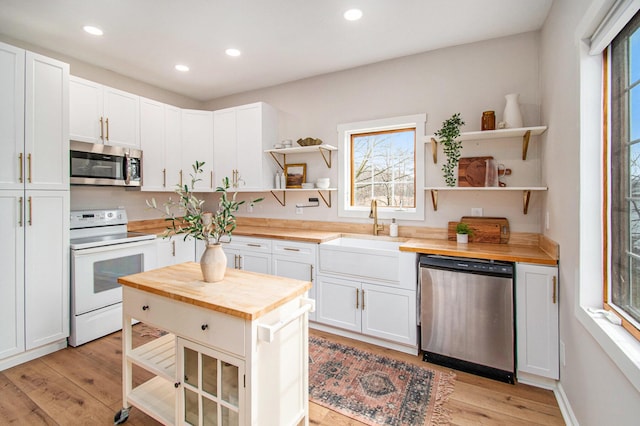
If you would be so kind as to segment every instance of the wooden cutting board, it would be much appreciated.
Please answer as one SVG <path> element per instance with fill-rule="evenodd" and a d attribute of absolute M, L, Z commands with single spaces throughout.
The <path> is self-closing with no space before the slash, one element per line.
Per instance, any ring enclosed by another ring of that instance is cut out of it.
<path fill-rule="evenodd" d="M 480 216 L 482 217 L 470 216 L 463 216 L 460 221 L 470 224 L 479 223 L 490 223 L 492 224 L 497 223 L 500 227 L 500 243 L 504 244 L 508 243 L 510 236 L 510 231 L 509 222 L 507 218 L 503 217 L 488 217 Z"/>
<path fill-rule="evenodd" d="M 485 187 L 486 164 L 486 160 L 494 158 L 491 156 L 486 156 L 484 157 L 465 157 L 459 159 L 458 170 L 458 187 Z"/>

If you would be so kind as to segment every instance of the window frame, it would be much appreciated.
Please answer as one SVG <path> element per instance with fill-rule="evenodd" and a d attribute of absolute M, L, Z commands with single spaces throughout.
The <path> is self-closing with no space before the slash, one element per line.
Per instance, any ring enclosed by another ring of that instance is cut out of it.
<path fill-rule="evenodd" d="M 603 89 L 603 155 L 605 170 L 603 177 L 604 234 L 603 249 L 604 253 L 603 260 L 604 265 L 603 272 L 603 305 L 605 309 L 614 313 L 621 319 L 623 327 L 637 339 L 640 340 L 640 321 L 634 319 L 622 308 L 616 305 L 612 300 L 614 273 L 615 268 L 614 255 L 615 250 L 614 237 L 619 235 L 619 232 L 613 232 L 612 227 L 615 222 L 614 217 L 614 187 L 618 187 L 622 183 L 616 182 L 613 164 L 614 160 L 614 145 L 620 142 L 613 139 L 616 132 L 613 124 L 615 108 L 614 103 L 615 90 L 613 86 L 614 75 L 613 60 L 613 44 L 617 42 L 620 36 L 624 37 L 625 55 L 624 61 L 627 65 L 629 51 L 628 42 L 632 34 L 640 29 L 640 15 L 629 21 L 605 50 L 602 57 Z M 630 110 L 628 95 L 623 96 L 627 101 L 627 105 L 621 108 L 619 114 L 629 118 Z M 627 135 L 628 129 L 620 132 L 622 137 Z M 628 176 L 629 170 L 625 172 L 619 171 L 621 175 Z M 621 70 L 623 79 L 627 77 L 625 70 Z M 621 92 L 626 93 L 628 83 L 624 83 L 625 88 Z M 623 216 L 628 213 L 628 209 L 619 214 Z M 627 123 L 627 119 L 621 119 L 621 124 Z M 632 29 L 628 29 L 629 25 L 636 26 Z M 628 244 L 629 240 L 625 239 L 624 243 Z"/>
<path fill-rule="evenodd" d="M 415 151 L 414 155 L 415 185 L 415 208 L 401 210 L 394 207 L 386 207 L 378 205 L 378 216 L 381 220 L 394 218 L 401 220 L 425 221 L 424 168 L 424 144 L 426 120 L 426 113 L 412 115 L 393 117 L 341 124 L 337 126 L 338 134 L 339 164 L 339 181 L 338 216 L 350 218 L 369 218 L 370 207 L 351 207 L 352 167 L 351 137 L 355 134 L 368 133 L 411 128 L 415 128 Z"/>

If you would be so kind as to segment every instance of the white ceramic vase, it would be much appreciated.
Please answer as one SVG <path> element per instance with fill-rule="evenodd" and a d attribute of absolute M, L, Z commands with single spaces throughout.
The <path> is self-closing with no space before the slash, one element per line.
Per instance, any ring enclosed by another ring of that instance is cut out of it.
<path fill-rule="evenodd" d="M 205 282 L 210 283 L 221 281 L 224 277 L 227 264 L 227 259 L 220 243 L 216 244 L 208 244 L 200 260 L 200 264 L 203 276 Z"/>
<path fill-rule="evenodd" d="M 514 93 L 505 95 L 506 102 L 505 109 L 503 115 L 503 119 L 506 128 L 518 128 L 523 127 L 523 119 L 518 100 L 520 94 Z"/>
<path fill-rule="evenodd" d="M 456 235 L 456 239 L 457 243 L 466 244 L 468 243 L 468 239 L 469 235 L 467 234 L 463 234 L 457 233 Z"/>

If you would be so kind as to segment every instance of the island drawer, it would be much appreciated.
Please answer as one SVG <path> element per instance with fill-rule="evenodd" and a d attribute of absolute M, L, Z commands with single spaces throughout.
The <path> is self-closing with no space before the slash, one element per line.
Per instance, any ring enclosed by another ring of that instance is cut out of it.
<path fill-rule="evenodd" d="M 245 353 L 245 320 L 243 319 L 168 298 L 123 286 L 123 308 L 125 313 L 142 322 L 172 333 L 178 336 L 201 343 L 205 345 L 244 357 Z"/>

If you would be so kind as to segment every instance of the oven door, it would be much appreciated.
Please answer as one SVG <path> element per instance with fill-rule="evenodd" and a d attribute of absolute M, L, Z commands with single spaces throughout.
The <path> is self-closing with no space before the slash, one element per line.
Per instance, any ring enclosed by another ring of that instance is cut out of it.
<path fill-rule="evenodd" d="M 119 277 L 149 270 L 156 268 L 156 240 L 150 240 L 78 250 L 72 250 L 72 277 L 71 281 L 72 293 L 72 307 L 74 315 L 80 315 L 98 309 L 119 303 L 123 300 L 121 286 L 117 281 Z"/>

